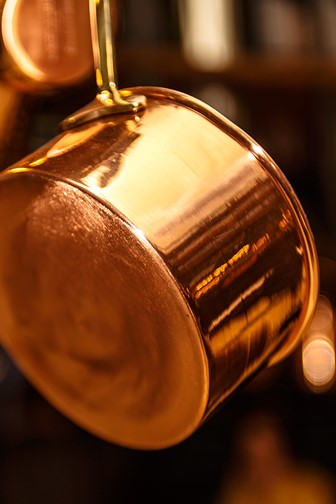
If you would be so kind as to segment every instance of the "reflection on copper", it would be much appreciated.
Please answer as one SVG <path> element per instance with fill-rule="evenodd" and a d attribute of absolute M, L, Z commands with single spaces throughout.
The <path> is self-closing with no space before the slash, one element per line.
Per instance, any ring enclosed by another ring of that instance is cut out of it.
<path fill-rule="evenodd" d="M 223 275 L 227 269 L 227 268 L 233 265 L 242 258 L 242 256 L 246 255 L 250 247 L 248 244 L 240 249 L 236 254 L 225 263 L 216 268 L 213 273 L 209 275 L 198 284 L 196 286 L 193 294 L 196 299 L 200 298 L 202 295 L 217 285 L 220 282 L 222 274 Z"/>
<path fill-rule="evenodd" d="M 316 311 L 312 322 L 309 328 L 304 334 L 302 346 L 302 362 L 305 381 L 308 388 L 315 392 L 324 392 L 332 387 L 335 377 L 335 341 L 333 308 L 327 297 L 319 295 Z"/>
<path fill-rule="evenodd" d="M 48 151 L 46 157 L 55 157 L 65 153 L 71 149 L 77 148 L 81 145 L 86 142 L 95 135 L 99 133 L 103 127 L 103 125 L 98 123 L 81 130 L 74 132 L 69 132 L 61 136 L 59 142 L 53 142 L 52 147 Z M 30 166 L 36 166 L 36 161 L 35 164 L 30 164 Z"/>

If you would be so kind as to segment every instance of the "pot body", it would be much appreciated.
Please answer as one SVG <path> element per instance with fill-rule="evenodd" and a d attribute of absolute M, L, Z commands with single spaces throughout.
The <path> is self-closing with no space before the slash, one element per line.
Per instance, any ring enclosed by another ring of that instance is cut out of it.
<path fill-rule="evenodd" d="M 135 448 L 155 449 L 172 445 L 186 438 L 206 420 L 241 383 L 264 365 L 276 362 L 292 351 L 313 315 L 318 289 L 318 268 L 314 240 L 301 205 L 284 175 L 259 145 L 238 128 L 204 104 L 184 94 L 159 88 L 137 88 L 132 91 L 147 96 L 147 108 L 141 114 L 108 116 L 61 133 L 58 137 L 4 172 L 0 178 L 0 211 L 6 218 L 0 229 L 0 303 L 3 343 L 28 377 L 50 401 L 79 424 L 105 439 Z"/>

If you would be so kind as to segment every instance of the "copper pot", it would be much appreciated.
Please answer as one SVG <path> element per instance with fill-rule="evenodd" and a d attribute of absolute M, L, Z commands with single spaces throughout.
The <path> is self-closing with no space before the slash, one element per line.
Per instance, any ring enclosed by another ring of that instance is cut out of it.
<path fill-rule="evenodd" d="M 149 87 L 118 91 L 115 86 L 109 0 L 90 2 L 99 93 L 92 103 L 63 122 L 64 130 L 58 137 L 0 174 L 0 299 L 1 341 L 28 378 L 53 404 L 80 425 L 103 438 L 129 447 L 151 449 L 173 446 L 193 433 L 244 380 L 266 365 L 282 360 L 295 346 L 313 315 L 318 289 L 318 268 L 313 236 L 298 199 L 281 171 L 259 145 L 225 118 L 194 98 L 171 90 Z"/>
<path fill-rule="evenodd" d="M 295 346 L 313 315 L 318 289 L 318 270 L 314 240 L 301 205 L 284 175 L 262 148 L 237 127 L 203 103 L 177 91 L 145 87 L 121 92 L 125 95 L 142 93 L 147 99 L 147 107 L 142 111 L 100 117 L 65 131 L 49 143 L 2 173 L 0 177 L 0 313 L 2 341 L 28 378 L 57 407 L 80 425 L 105 439 L 131 447 L 149 449 L 166 447 L 184 440 L 201 425 L 245 379 L 262 367 L 284 358 Z"/>

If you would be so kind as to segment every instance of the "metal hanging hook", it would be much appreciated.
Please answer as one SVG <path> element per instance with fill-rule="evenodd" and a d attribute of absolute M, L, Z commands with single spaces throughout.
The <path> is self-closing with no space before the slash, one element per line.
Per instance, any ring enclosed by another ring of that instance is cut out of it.
<path fill-rule="evenodd" d="M 110 4 L 110 0 L 89 0 L 92 45 L 98 91 L 95 99 L 88 105 L 66 118 L 61 124 L 62 129 L 68 129 L 97 118 L 113 114 L 128 113 L 135 113 L 146 107 L 146 97 L 142 95 L 132 95 L 126 90 L 118 91 L 116 81 L 114 39 L 112 27 L 112 20 Z"/>

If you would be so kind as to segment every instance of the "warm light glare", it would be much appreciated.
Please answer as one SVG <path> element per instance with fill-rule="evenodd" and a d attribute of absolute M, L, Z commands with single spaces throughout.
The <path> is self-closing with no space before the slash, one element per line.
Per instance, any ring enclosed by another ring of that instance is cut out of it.
<path fill-rule="evenodd" d="M 331 387 L 334 380 L 335 372 L 335 356 L 334 331 L 333 310 L 331 305 L 327 298 L 323 296 L 319 296 L 316 311 L 312 322 L 308 330 L 303 339 L 302 352 L 302 359 L 303 371 L 306 383 L 309 388 L 314 391 L 324 391 Z"/>
<path fill-rule="evenodd" d="M 180 0 L 181 25 L 183 45 L 186 58 L 192 65 L 207 71 L 220 70 L 232 58 L 234 50 L 234 29 L 232 19 L 233 6 L 231 0 Z"/>
<path fill-rule="evenodd" d="M 321 339 L 317 338 L 312 339 L 304 348 L 302 353 L 304 374 L 309 383 L 316 387 L 323 387 L 329 383 L 330 383 L 334 376 L 335 372 L 335 353 L 333 344 L 329 341 L 327 341 L 322 337 Z"/>
<path fill-rule="evenodd" d="M 253 152 L 258 155 L 264 155 L 264 151 L 263 151 L 262 147 L 257 144 L 253 144 L 252 147 Z"/>

